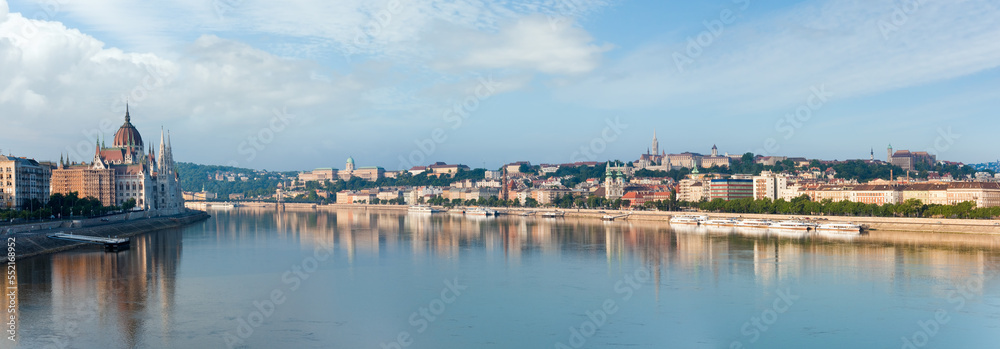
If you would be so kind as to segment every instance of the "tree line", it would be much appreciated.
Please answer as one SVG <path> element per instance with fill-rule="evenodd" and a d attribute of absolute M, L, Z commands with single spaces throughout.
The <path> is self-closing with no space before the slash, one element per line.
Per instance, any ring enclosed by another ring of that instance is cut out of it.
<path fill-rule="evenodd" d="M 218 194 L 219 198 L 225 200 L 232 194 L 242 194 L 248 197 L 256 197 L 272 195 L 282 181 L 282 175 L 294 177 L 298 172 L 268 172 L 264 174 L 260 174 L 250 169 L 227 166 L 203 165 L 181 162 L 176 162 L 175 169 L 179 176 L 181 187 L 183 191 L 195 192 L 206 191 Z M 238 179 L 232 182 L 226 180 L 220 181 L 209 178 L 218 172 L 227 172 L 248 177 L 249 181 L 242 181 Z"/>
<path fill-rule="evenodd" d="M 697 202 L 679 202 L 680 207 L 694 208 L 709 212 L 767 214 L 806 215 L 886 217 L 915 217 L 938 218 L 982 219 L 991 219 L 1000 217 L 1000 207 L 977 208 L 975 202 L 965 202 L 954 205 L 923 204 L 919 199 L 910 199 L 898 204 L 889 203 L 881 205 L 869 204 L 847 201 L 834 201 L 827 199 L 818 202 L 810 200 L 808 196 L 804 195 L 788 201 L 783 199 L 773 200 L 766 198 L 762 200 L 756 200 L 748 198 L 725 201 L 721 199 Z"/>
<path fill-rule="evenodd" d="M 48 202 L 44 204 L 37 199 L 32 199 L 21 206 L 19 210 L 6 209 L 0 211 L 0 220 L 7 221 L 17 219 L 47 219 L 71 217 L 92 217 L 105 215 L 110 213 L 130 210 L 137 206 L 135 199 L 131 198 L 121 206 L 103 206 L 100 200 L 92 197 L 80 198 L 76 191 L 65 195 L 61 193 L 51 194 Z"/>

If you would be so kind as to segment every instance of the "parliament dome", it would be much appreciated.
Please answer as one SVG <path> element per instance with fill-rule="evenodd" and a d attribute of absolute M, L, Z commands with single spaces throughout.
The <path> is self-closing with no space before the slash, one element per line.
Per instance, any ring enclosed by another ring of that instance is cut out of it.
<path fill-rule="evenodd" d="M 142 148 L 143 143 L 139 131 L 130 123 L 130 116 L 127 107 L 125 118 L 125 122 L 114 135 L 113 147 L 122 148 L 126 148 L 133 147 Z"/>

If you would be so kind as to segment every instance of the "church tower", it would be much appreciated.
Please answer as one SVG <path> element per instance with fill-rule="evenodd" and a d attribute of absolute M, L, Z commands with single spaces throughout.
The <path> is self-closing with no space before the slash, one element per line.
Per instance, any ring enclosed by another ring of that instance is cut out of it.
<path fill-rule="evenodd" d="M 653 155 L 657 155 L 659 154 L 658 141 L 656 134 L 655 128 L 654 127 L 653 133 L 653 137 L 651 147 L 651 154 Z"/>

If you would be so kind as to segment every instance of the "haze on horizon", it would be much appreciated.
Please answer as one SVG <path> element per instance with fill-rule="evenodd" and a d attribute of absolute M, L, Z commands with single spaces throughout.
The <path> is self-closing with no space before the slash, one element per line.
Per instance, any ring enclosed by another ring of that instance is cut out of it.
<path fill-rule="evenodd" d="M 1000 5 L 994 1 L 937 2 L 912 0 L 782 1 L 767 3 L 749 0 L 643 2 L 604 0 L 488 1 L 292 1 L 228 0 L 139 2 L 119 0 L 0 0 L 0 150 L 41 160 L 55 160 L 69 152 L 75 161 L 90 161 L 96 136 L 110 137 L 123 120 L 127 98 L 133 122 L 147 140 L 155 139 L 160 128 L 170 129 L 176 161 L 277 170 L 341 167 L 349 155 L 361 166 L 381 166 L 391 170 L 440 161 L 494 169 L 507 162 L 560 163 L 583 160 L 634 159 L 648 148 L 655 128 L 661 148 L 672 154 L 687 151 L 706 153 L 716 143 L 722 153 L 739 154 L 747 152 L 841 160 L 885 156 L 885 148 L 933 151 L 939 159 L 972 163 L 996 161 L 1000 139 L 992 135 L 1000 98 Z"/>

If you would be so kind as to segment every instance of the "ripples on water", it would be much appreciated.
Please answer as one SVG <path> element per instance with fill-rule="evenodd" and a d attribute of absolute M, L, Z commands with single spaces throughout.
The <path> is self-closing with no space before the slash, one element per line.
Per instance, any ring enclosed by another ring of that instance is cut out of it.
<path fill-rule="evenodd" d="M 604 222 L 590 219 L 516 217 L 468 218 L 446 214 L 425 215 L 361 210 L 282 212 L 241 209 L 215 212 L 210 220 L 186 228 L 133 237 L 133 249 L 115 254 L 87 248 L 18 262 L 17 348 L 226 348 L 228 342 L 247 348 L 398 348 L 491 348 L 700 348 L 851 347 L 906 348 L 908 341 L 916 347 L 995 348 L 1000 338 L 1000 299 L 997 292 L 998 236 L 880 232 L 852 238 L 811 234 L 807 236 L 684 227 L 673 230 L 662 222 Z"/>

